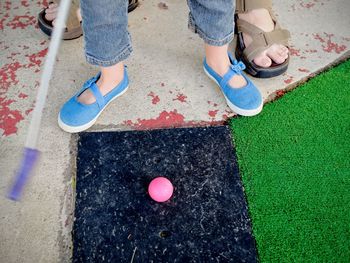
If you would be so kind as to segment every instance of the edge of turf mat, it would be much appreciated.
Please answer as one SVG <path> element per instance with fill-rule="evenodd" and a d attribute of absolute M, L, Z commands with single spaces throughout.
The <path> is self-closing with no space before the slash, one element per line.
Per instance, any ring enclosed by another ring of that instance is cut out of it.
<path fill-rule="evenodd" d="M 288 85 L 284 88 L 273 92 L 265 99 L 265 103 L 269 103 L 274 101 L 280 98 L 285 94 L 306 83 L 319 75 L 324 73 L 341 64 L 349 60 L 350 60 L 350 50 L 349 50 L 342 55 L 331 63 L 313 72 L 297 81 L 294 82 Z M 236 115 L 232 117 L 235 118 L 240 116 Z"/>
<path fill-rule="evenodd" d="M 235 118 L 230 120 L 238 161 L 253 225 L 253 233 L 256 240 L 260 262 L 349 262 L 350 258 L 350 187 L 350 161 L 345 157 L 350 155 L 350 60 L 349 60 L 311 79 L 296 89 L 287 93 L 280 99 L 267 104 L 260 115 L 252 118 Z"/>

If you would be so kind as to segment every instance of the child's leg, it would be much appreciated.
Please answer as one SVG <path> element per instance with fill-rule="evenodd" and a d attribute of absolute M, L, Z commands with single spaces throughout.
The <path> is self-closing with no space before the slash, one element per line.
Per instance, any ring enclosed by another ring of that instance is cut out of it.
<path fill-rule="evenodd" d="M 196 0 L 189 0 L 188 3 L 190 9 L 189 22 L 189 27 L 203 39 L 205 43 L 205 51 L 207 63 L 218 73 L 222 76 L 228 71 L 230 64 L 228 53 L 228 44 L 233 40 L 234 34 L 234 17 L 235 5 L 233 0 L 220 0 L 216 1 Z M 241 87 L 247 84 L 245 80 L 241 75 L 234 75 L 229 82 L 232 87 Z"/>
<path fill-rule="evenodd" d="M 130 36 L 127 30 L 127 25 L 128 21 L 127 16 L 128 1 L 122 0 L 82 0 L 81 5 L 83 20 L 83 26 L 85 45 L 85 53 L 87 62 L 100 67 L 101 75 L 100 79 L 96 82 L 103 96 L 111 90 L 122 80 L 124 71 L 123 62 L 129 56 L 132 51 Z M 79 98 L 80 101 L 87 104 L 96 101 L 90 90 L 86 90 Z"/>
<path fill-rule="evenodd" d="M 126 92 L 129 83 L 127 73 L 124 67 L 123 61 L 130 56 L 132 50 L 130 37 L 127 28 L 127 17 L 128 1 L 124 0 L 81 0 L 81 8 L 83 20 L 83 26 L 85 45 L 85 54 L 88 63 L 98 66 L 101 73 L 85 82 L 81 90 L 68 100 L 62 107 L 59 114 L 58 121 L 59 126 L 64 130 L 68 132 L 80 132 L 87 129 L 93 125 L 101 113 L 109 103 Z"/>
<path fill-rule="evenodd" d="M 234 22 L 235 2 L 232 0 L 219 0 L 215 1 L 199 0 L 188 0 L 188 4 L 190 9 L 189 22 L 189 27 L 203 39 L 205 43 L 205 59 L 203 64 L 205 73 L 218 84 L 226 99 L 228 106 L 235 112 L 241 115 L 248 116 L 252 116 L 257 114 L 262 110 L 263 102 L 260 92 L 249 79 L 241 73 L 244 68 L 244 64 L 235 60 L 228 52 L 228 44 L 234 39 Z"/>
<path fill-rule="evenodd" d="M 206 60 L 209 66 L 215 70 L 220 76 L 224 76 L 225 74 L 228 70 L 231 63 L 230 62 L 228 55 L 228 44 L 226 44 L 222 46 L 214 46 L 207 44 L 205 44 L 205 48 Z M 229 82 L 229 85 L 234 88 L 240 88 L 246 85 L 247 83 L 245 79 L 245 78 L 240 75 L 233 75 Z"/>

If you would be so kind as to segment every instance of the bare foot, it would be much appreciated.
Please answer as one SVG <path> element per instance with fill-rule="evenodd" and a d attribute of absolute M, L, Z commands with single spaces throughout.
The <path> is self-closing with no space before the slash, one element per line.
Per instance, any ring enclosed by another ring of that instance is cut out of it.
<path fill-rule="evenodd" d="M 289 52 L 288 48 L 282 45 L 278 44 L 273 44 L 273 45 L 255 57 L 253 61 L 256 65 L 267 68 L 271 66 L 272 61 L 278 64 L 283 63 L 288 57 Z M 248 22 L 256 26 L 262 30 L 266 32 L 270 32 L 270 31 L 274 30 L 274 23 L 272 19 L 268 10 L 266 9 L 255 9 L 243 14 L 239 14 L 239 18 Z M 243 33 L 244 42 L 247 47 L 252 43 L 252 39 L 250 35 Z"/>
<path fill-rule="evenodd" d="M 206 44 L 205 46 L 206 60 L 207 64 L 216 72 L 221 76 L 223 77 L 228 71 L 231 64 L 231 63 L 228 56 L 228 44 L 223 46 L 211 46 Z M 239 88 L 243 87 L 248 84 L 247 83 L 244 77 L 240 75 L 235 75 L 230 79 L 229 84 L 232 88 Z"/>
<path fill-rule="evenodd" d="M 100 91 L 103 96 L 105 95 L 113 89 L 123 80 L 124 74 L 124 64 L 121 62 L 117 64 L 110 67 L 101 67 L 101 75 L 99 79 L 97 80 L 96 84 L 98 87 Z M 84 104 L 91 104 L 95 102 L 96 100 L 92 92 L 88 89 L 87 89 L 78 97 L 78 101 Z"/>

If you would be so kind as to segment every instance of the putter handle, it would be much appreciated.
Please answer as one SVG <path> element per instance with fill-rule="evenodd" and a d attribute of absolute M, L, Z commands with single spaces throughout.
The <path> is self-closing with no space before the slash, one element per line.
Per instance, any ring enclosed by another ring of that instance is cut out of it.
<path fill-rule="evenodd" d="M 24 186 L 29 178 L 29 176 L 34 167 L 34 165 L 39 156 L 39 151 L 35 149 L 25 147 L 24 150 L 22 159 L 20 167 L 20 169 L 17 174 L 14 182 L 9 192 L 8 197 L 9 198 L 13 200 L 17 201 L 20 199 L 23 189 Z"/>

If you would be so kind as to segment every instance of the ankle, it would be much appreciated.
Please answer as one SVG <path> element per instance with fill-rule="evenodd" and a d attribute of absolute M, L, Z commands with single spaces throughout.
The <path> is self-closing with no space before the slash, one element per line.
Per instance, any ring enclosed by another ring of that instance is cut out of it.
<path fill-rule="evenodd" d="M 226 73 L 231 63 L 230 62 L 228 55 L 228 45 L 220 46 L 211 46 L 206 44 L 205 46 L 206 62 L 209 66 L 215 70 L 218 74 L 223 75 Z"/>
<path fill-rule="evenodd" d="M 124 65 L 122 62 L 117 64 L 110 67 L 101 67 L 101 75 L 96 84 L 100 87 L 114 87 L 118 84 L 120 83 L 124 76 Z"/>
<path fill-rule="evenodd" d="M 221 60 L 217 60 L 215 57 L 214 59 L 206 58 L 206 61 L 209 66 L 215 70 L 218 74 L 222 76 L 225 75 L 229 68 L 230 64 L 229 59 L 227 58 Z"/>

